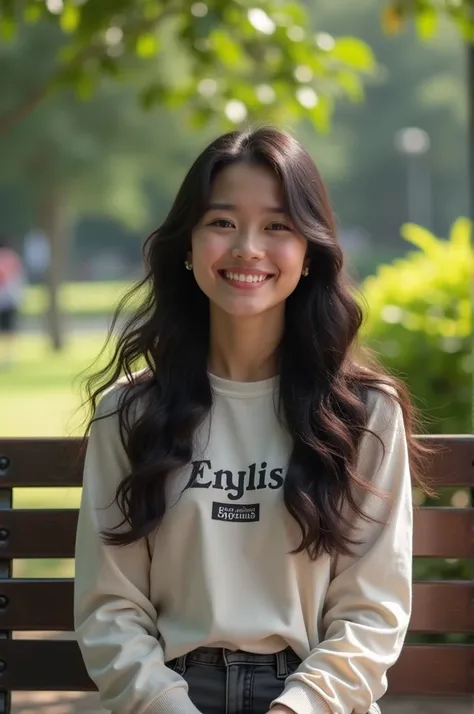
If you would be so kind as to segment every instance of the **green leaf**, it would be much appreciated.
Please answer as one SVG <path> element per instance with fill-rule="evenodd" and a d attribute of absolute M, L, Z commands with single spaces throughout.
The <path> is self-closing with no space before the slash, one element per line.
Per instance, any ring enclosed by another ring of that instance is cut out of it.
<path fill-rule="evenodd" d="M 229 33 L 222 29 L 216 29 L 210 36 L 211 45 L 217 56 L 217 59 L 227 67 L 234 70 L 244 65 L 245 61 L 245 56 L 241 46 L 231 37 Z"/>
<path fill-rule="evenodd" d="M 416 27 L 419 34 L 423 39 L 428 39 L 433 37 L 438 28 L 438 14 L 433 7 L 426 7 L 416 15 L 415 18 Z"/>
<path fill-rule="evenodd" d="M 87 101 L 91 99 L 93 95 L 96 88 L 97 81 L 92 75 L 88 74 L 84 74 L 79 77 L 76 83 L 75 87 L 76 91 L 78 97 L 84 101 Z"/>
<path fill-rule="evenodd" d="M 309 111 L 309 115 L 313 123 L 321 133 L 328 133 L 330 129 L 333 107 L 331 99 L 329 97 L 319 96 L 319 100 L 317 105 Z"/>
<path fill-rule="evenodd" d="M 207 107 L 191 108 L 187 114 L 186 121 L 190 129 L 196 131 L 200 130 L 205 129 L 214 116 L 214 112 L 209 108 Z"/>
<path fill-rule="evenodd" d="M 431 257 L 436 257 L 439 251 L 440 246 L 440 242 L 438 238 L 428 230 L 416 224 L 407 223 L 402 225 L 401 230 L 401 234 L 404 239 L 415 245 Z"/>
<path fill-rule="evenodd" d="M 334 48 L 330 51 L 329 55 L 331 59 L 337 59 L 349 66 L 362 71 L 371 71 L 375 69 L 376 63 L 373 53 L 369 46 L 364 42 L 355 38 L 346 37 L 337 39 Z"/>
<path fill-rule="evenodd" d="M 153 56 L 157 54 L 159 47 L 158 40 L 155 34 L 149 33 L 144 33 L 137 38 L 136 45 L 136 51 L 139 56 L 144 58 L 148 58 Z"/>
<path fill-rule="evenodd" d="M 70 34 L 74 32 L 77 28 L 79 24 L 80 18 L 80 10 L 76 5 L 68 4 L 65 5 L 60 17 L 60 25 L 63 31 Z"/>
<path fill-rule="evenodd" d="M 152 83 L 144 88 L 139 95 L 139 99 L 140 105 L 144 110 L 148 111 L 159 102 L 163 100 L 164 96 L 164 89 L 162 85 L 158 83 Z"/>
<path fill-rule="evenodd" d="M 159 3 L 156 2 L 156 0 L 145 0 L 143 7 L 143 16 L 145 20 L 153 20 L 157 16 L 159 9 Z"/>
<path fill-rule="evenodd" d="M 41 7 L 37 4 L 28 4 L 23 11 L 23 18 L 26 24 L 33 24 L 37 22 L 42 16 L 42 11 Z"/>
<path fill-rule="evenodd" d="M 453 20 L 457 27 L 461 35 L 466 41 L 470 42 L 474 42 L 474 24 L 468 17 L 460 16 L 454 16 Z"/>
<path fill-rule="evenodd" d="M 342 70 L 336 74 L 336 82 L 343 88 L 348 97 L 354 101 L 361 101 L 364 96 L 363 84 L 359 76 L 355 72 L 348 70 Z"/>
<path fill-rule="evenodd" d="M 0 37 L 7 42 L 13 40 L 16 36 L 17 28 L 16 24 L 14 20 L 8 17 L 0 18 Z"/>
<path fill-rule="evenodd" d="M 99 63 L 102 70 L 106 75 L 113 77 L 118 77 L 121 72 L 117 62 L 114 58 L 105 55 L 99 59 Z"/>
<path fill-rule="evenodd" d="M 61 64 L 68 64 L 76 58 L 78 51 L 77 47 L 73 44 L 67 44 L 58 50 L 58 58 Z"/>
<path fill-rule="evenodd" d="M 289 24 L 295 24 L 303 26 L 307 25 L 307 12 L 305 7 L 301 3 L 297 2 L 286 2 L 282 7 L 278 7 L 277 13 L 274 14 L 280 14 L 288 16 L 293 21 Z"/>
<path fill-rule="evenodd" d="M 450 241 L 457 247 L 470 249 L 471 244 L 471 235 L 472 223 L 467 217 L 460 217 L 452 224 L 450 235 Z"/>

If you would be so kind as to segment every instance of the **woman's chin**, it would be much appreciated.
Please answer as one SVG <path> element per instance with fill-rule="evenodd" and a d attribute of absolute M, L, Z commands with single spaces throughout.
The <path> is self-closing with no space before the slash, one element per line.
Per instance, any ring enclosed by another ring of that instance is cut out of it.
<path fill-rule="evenodd" d="M 270 310 L 281 308 L 283 313 L 284 307 L 284 302 L 280 305 L 256 304 L 249 304 L 249 300 L 245 302 L 248 304 L 239 304 L 235 303 L 231 304 L 227 301 L 219 304 L 211 302 L 211 313 L 214 311 L 233 319 L 252 319 L 260 316 L 264 316 Z"/>

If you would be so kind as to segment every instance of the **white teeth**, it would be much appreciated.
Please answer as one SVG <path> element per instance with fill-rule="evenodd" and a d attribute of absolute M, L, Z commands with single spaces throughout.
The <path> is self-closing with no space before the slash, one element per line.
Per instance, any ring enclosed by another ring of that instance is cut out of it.
<path fill-rule="evenodd" d="M 226 279 L 235 281 L 240 282 L 252 283 L 259 282 L 263 282 L 267 276 L 263 275 L 251 275 L 239 274 L 228 271 L 226 271 L 225 274 Z"/>

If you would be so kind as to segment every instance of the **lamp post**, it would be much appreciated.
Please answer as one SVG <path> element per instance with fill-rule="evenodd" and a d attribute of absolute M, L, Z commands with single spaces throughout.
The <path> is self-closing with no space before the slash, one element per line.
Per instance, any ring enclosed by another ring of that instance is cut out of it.
<path fill-rule="evenodd" d="M 468 127 L 469 137 L 468 141 L 469 163 L 469 211 L 470 217 L 474 225 L 474 37 L 472 42 L 468 44 L 467 51 L 468 79 Z M 473 21 L 474 19 L 474 8 L 473 10 Z"/>
<path fill-rule="evenodd" d="M 427 228 L 431 228 L 432 211 L 431 198 L 431 185 L 429 169 L 426 160 L 431 144 L 430 137 L 426 131 L 417 127 L 406 127 L 399 130 L 395 136 L 395 145 L 398 150 L 406 159 L 407 175 L 407 201 L 408 221 L 420 224 Z"/>

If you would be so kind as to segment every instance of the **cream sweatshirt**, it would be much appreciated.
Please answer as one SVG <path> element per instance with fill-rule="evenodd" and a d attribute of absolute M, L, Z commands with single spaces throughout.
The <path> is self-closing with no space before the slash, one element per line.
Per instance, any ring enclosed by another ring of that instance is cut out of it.
<path fill-rule="evenodd" d="M 104 546 L 98 532 L 122 521 L 116 505 L 108 506 L 129 467 L 119 436 L 117 415 L 93 423 L 87 452 L 76 545 L 75 622 L 77 637 L 89 675 L 98 687 L 103 706 L 116 714 L 197 714 L 183 678 L 164 664 L 202 645 L 272 654 L 289 646 L 304 660 L 286 681 L 283 693 L 275 702 L 302 714 L 365 714 L 386 691 L 386 671 L 399 657 L 409 620 L 411 604 L 412 532 L 411 486 L 403 421 L 400 408 L 390 396 L 371 390 L 369 427 L 381 436 L 387 450 L 384 459 L 379 441 L 366 433 L 360 445 L 358 472 L 388 496 L 384 499 L 373 495 L 364 496 L 361 507 L 383 523 L 353 518 L 356 537 L 364 542 L 353 556 L 321 557 L 313 563 L 305 553 L 289 554 L 300 543 L 300 529 L 284 507 L 282 487 L 291 450 L 291 440 L 274 415 L 278 379 L 248 383 L 231 382 L 210 375 L 215 400 L 210 415 L 196 433 L 193 462 L 169 479 L 167 512 L 148 549 L 144 540 L 125 547 Z M 118 385 L 105 395 L 98 406 L 99 416 L 113 411 L 120 389 Z"/>

